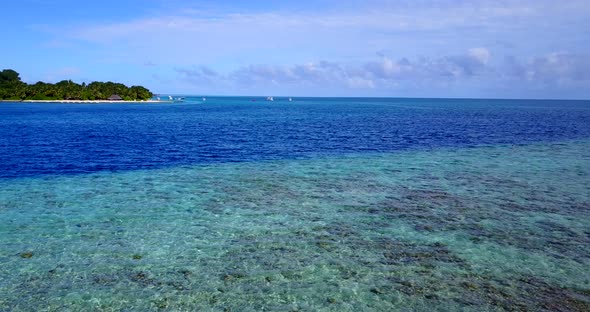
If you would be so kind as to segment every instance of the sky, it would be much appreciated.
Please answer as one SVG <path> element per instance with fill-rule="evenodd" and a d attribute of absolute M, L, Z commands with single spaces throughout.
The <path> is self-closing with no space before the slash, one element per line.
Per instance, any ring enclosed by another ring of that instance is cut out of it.
<path fill-rule="evenodd" d="M 0 35 L 4 42 L 0 48 L 0 69 L 15 69 L 24 81 L 32 84 L 38 81 L 53 82 L 68 79 L 78 82 L 112 81 L 145 86 L 155 93 L 168 94 L 223 95 L 426 97 L 590 99 L 590 0 L 485 0 L 475 1 L 453 0 L 357 0 L 277 1 L 105 0 L 99 1 L 45 0 L 0 1 L 2 24 Z"/>

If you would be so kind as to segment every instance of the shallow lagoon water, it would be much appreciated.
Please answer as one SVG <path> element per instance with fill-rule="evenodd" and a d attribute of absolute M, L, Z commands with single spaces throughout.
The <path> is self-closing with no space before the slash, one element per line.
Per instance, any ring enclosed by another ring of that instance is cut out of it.
<path fill-rule="evenodd" d="M 297 99 L 293 102 L 253 102 L 248 98 L 209 98 L 206 104 L 197 104 L 198 98 L 189 98 L 185 105 L 80 105 L 0 104 L 0 311 L 457 311 L 590 311 L 590 106 L 584 101 L 434 100 L 426 99 Z"/>
<path fill-rule="evenodd" d="M 590 140 L 560 142 L 347 155 L 308 159 L 196 165 L 114 173 L 95 173 L 87 175 L 30 177 L 0 181 L 0 262 L 0 311 L 55 311 L 72 310 L 99 311 L 164 310 L 261 311 L 462 310 L 466 311 L 529 310 L 585 311 L 590 307 L 590 167 Z"/>

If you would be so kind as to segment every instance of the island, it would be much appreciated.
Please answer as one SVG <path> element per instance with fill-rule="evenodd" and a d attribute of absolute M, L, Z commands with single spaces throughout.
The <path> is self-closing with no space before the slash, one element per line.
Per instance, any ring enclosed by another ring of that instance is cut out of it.
<path fill-rule="evenodd" d="M 7 101 L 17 101 L 61 102 L 65 101 L 80 102 L 104 102 L 131 101 L 148 101 L 153 97 L 153 93 L 142 86 L 134 86 L 128 87 L 122 83 L 106 82 L 95 82 L 78 84 L 70 80 L 63 80 L 55 84 L 40 82 L 33 84 L 28 84 L 22 81 L 18 72 L 11 69 L 5 69 L 0 72 L 0 100 Z"/>

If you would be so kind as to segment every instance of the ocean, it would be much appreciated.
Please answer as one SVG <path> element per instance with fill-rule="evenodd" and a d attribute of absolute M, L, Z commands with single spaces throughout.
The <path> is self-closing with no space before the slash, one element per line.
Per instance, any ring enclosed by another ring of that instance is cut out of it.
<path fill-rule="evenodd" d="M 276 98 L 274 102 L 252 97 L 187 97 L 183 103 L 141 104 L 64 104 L 0 103 L 0 311 L 510 311 L 589 311 L 590 303 L 590 101 L 361 98 Z"/>

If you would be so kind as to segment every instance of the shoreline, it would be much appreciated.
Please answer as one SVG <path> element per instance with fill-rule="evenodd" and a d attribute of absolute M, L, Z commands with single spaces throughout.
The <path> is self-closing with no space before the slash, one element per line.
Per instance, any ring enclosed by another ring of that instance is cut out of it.
<path fill-rule="evenodd" d="M 57 104 L 61 103 L 68 104 L 88 104 L 109 103 L 173 103 L 173 101 L 151 100 L 138 100 L 126 101 L 122 100 L 118 101 L 108 100 L 0 100 L 0 102 L 5 103 L 38 103 Z"/>

